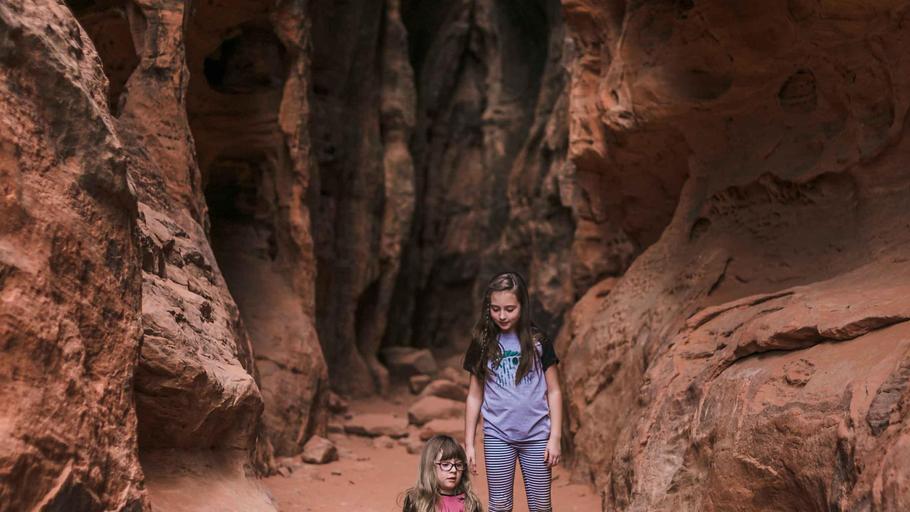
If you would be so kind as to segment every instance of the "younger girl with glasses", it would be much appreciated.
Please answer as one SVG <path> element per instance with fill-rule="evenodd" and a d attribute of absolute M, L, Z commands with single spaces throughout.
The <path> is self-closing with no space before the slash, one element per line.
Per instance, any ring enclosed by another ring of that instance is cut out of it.
<path fill-rule="evenodd" d="M 531 323 L 527 286 L 519 274 L 510 272 L 494 276 L 485 290 L 482 309 L 472 334 L 472 341 L 465 356 L 464 368 L 471 373 L 466 409 L 466 455 L 470 470 L 476 472 L 475 433 L 479 417 L 483 416 L 483 446 L 489 493 L 489 512 L 511 512 L 513 507 L 513 490 L 516 459 L 520 462 L 530 512 L 551 512 L 551 469 L 560 461 L 561 445 L 562 400 L 556 364 L 558 360 L 551 341 Z"/>
<path fill-rule="evenodd" d="M 469 476 L 465 471 L 467 464 L 465 453 L 460 444 L 450 436 L 438 435 L 427 441 L 421 455 L 418 470 L 418 477 L 416 485 L 406 491 L 402 512 L 483 512 L 481 502 L 473 492 Z"/>

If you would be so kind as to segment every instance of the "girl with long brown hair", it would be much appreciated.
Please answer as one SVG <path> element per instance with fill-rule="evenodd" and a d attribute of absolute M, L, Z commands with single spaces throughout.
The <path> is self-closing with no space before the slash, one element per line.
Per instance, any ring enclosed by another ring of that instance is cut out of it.
<path fill-rule="evenodd" d="M 531 321 L 528 292 L 524 279 L 518 273 L 508 272 L 493 277 L 484 293 L 482 310 L 472 333 L 472 340 L 465 357 L 464 368 L 472 374 L 466 406 L 465 450 L 469 468 L 476 473 L 475 436 L 479 415 L 483 417 L 484 454 L 489 492 L 489 512 L 508 512 L 512 510 L 513 490 L 516 458 L 521 466 L 530 512 L 551 512 L 551 469 L 559 462 L 561 451 L 562 400 L 556 364 L 558 360 L 551 342 Z"/>

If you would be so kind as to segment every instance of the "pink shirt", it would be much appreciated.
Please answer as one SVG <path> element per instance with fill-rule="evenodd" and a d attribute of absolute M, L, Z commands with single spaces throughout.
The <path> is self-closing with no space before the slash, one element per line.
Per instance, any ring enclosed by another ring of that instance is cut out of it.
<path fill-rule="evenodd" d="M 440 499 L 438 500 L 436 508 L 437 512 L 464 512 L 465 494 L 460 494 L 454 496 L 440 495 Z"/>

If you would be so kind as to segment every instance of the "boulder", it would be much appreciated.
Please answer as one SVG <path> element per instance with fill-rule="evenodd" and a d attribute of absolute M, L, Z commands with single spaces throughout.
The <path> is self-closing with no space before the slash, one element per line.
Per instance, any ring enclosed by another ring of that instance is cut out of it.
<path fill-rule="evenodd" d="M 440 379 L 432 382 L 420 393 L 420 397 L 433 396 L 463 402 L 467 399 L 467 390 L 463 387 L 449 380 Z"/>
<path fill-rule="evenodd" d="M 436 362 L 431 352 L 426 349 L 417 349 L 409 347 L 390 347 L 382 351 L 383 358 L 387 368 L 392 376 L 400 378 L 407 378 L 419 374 L 432 375 L 436 373 L 438 369 Z"/>
<path fill-rule="evenodd" d="M 409 423 L 420 426 L 425 424 L 432 420 L 437 419 L 457 418 L 462 415 L 465 407 L 464 403 L 449 399 L 435 396 L 425 396 L 414 403 L 408 411 L 408 419 Z"/>
<path fill-rule="evenodd" d="M 412 375 L 409 380 L 409 388 L 412 394 L 419 394 L 432 380 L 431 376 L 419 374 L 421 375 Z"/>
<path fill-rule="evenodd" d="M 395 439 L 407 436 L 407 426 L 401 418 L 396 418 L 387 414 L 367 413 L 354 416 L 344 423 L 344 431 L 349 434 L 359 435 L 369 437 L 378 437 L 384 435 Z"/>
<path fill-rule="evenodd" d="M 338 459 L 338 452 L 336 446 L 329 440 L 319 436 L 314 436 L 306 443 L 301 457 L 304 462 L 312 464 L 324 464 Z"/>
<path fill-rule="evenodd" d="M 395 446 L 395 441 L 390 437 L 386 435 L 382 435 L 373 439 L 372 443 L 375 448 L 381 448 L 390 449 Z"/>
<path fill-rule="evenodd" d="M 446 379 L 466 388 L 469 387 L 470 379 L 470 373 L 462 369 L 451 367 L 446 367 L 439 372 L 438 377 L 441 379 Z"/>
<path fill-rule="evenodd" d="M 447 419 L 435 419 L 428 422 L 420 429 L 418 436 L 420 440 L 425 441 L 436 435 L 448 435 L 460 441 L 464 440 L 464 431 L 465 423 L 462 418 L 451 418 Z"/>
<path fill-rule="evenodd" d="M 419 438 L 419 436 L 408 436 L 410 437 L 403 438 L 398 441 L 406 450 L 410 454 L 420 454 L 422 450 L 424 445 L 424 441 Z"/>
<path fill-rule="evenodd" d="M 346 400 L 335 393 L 330 391 L 327 398 L 327 406 L 330 412 L 337 414 L 345 414 L 348 410 L 348 404 L 347 400 Z"/>

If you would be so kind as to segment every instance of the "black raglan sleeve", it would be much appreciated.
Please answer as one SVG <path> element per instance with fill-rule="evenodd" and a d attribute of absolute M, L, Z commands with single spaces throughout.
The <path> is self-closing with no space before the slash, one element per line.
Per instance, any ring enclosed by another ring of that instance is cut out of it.
<path fill-rule="evenodd" d="M 534 336 L 539 343 L 541 348 L 540 359 L 542 370 L 545 371 L 550 367 L 559 363 L 559 359 L 555 351 L 555 349 L 551 339 L 545 334 L 542 331 L 535 329 Z"/>

